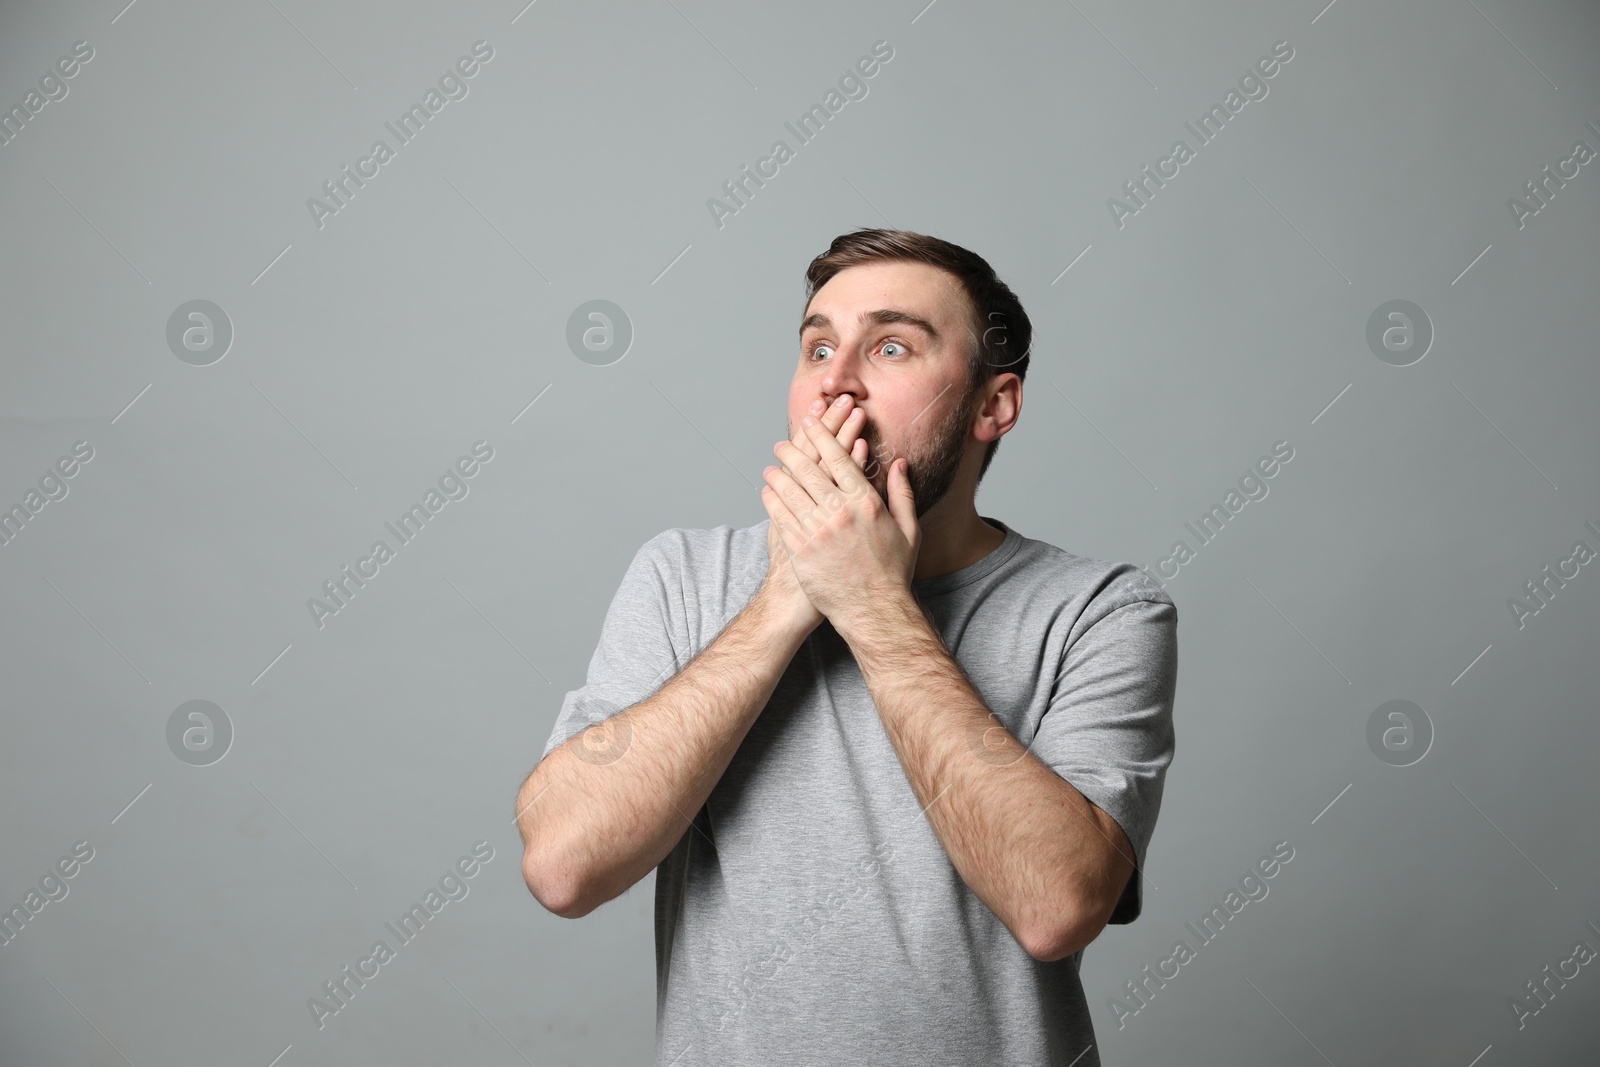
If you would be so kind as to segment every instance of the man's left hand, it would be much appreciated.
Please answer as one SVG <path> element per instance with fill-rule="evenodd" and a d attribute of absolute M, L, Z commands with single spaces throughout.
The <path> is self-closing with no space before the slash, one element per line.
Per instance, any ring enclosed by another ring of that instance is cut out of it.
<path fill-rule="evenodd" d="M 904 459 L 896 459 L 888 469 L 887 504 L 839 442 L 819 421 L 807 416 L 803 429 L 821 456 L 820 465 L 787 439 L 773 448 L 783 467 L 767 467 L 761 497 L 797 578 L 814 607 L 831 621 L 842 636 L 872 617 L 875 608 L 908 596 L 922 535 Z"/>

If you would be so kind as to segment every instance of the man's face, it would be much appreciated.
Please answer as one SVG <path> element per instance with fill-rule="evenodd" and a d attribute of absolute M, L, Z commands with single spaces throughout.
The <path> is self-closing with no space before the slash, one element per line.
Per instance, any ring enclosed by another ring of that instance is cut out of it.
<path fill-rule="evenodd" d="M 895 459 L 905 457 L 919 518 L 946 496 L 954 483 L 969 443 L 971 422 L 967 355 L 973 342 L 970 302 L 954 276 L 927 264 L 895 261 L 861 265 L 842 270 L 814 294 L 803 318 L 798 363 L 788 398 L 788 427 L 791 440 L 816 398 L 828 403 L 849 392 L 867 419 L 861 434 L 869 447 L 865 476 L 887 502 L 888 469 Z"/>

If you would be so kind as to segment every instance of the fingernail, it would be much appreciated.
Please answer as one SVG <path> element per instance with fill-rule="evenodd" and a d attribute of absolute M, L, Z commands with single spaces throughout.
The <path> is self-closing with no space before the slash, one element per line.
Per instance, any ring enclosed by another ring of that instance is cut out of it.
<path fill-rule="evenodd" d="M 827 405 L 819 398 L 813 401 L 809 408 L 810 412 L 814 415 L 822 413 Z"/>
<path fill-rule="evenodd" d="M 843 394 L 837 398 L 834 403 L 837 406 L 844 406 L 849 398 L 849 394 Z"/>

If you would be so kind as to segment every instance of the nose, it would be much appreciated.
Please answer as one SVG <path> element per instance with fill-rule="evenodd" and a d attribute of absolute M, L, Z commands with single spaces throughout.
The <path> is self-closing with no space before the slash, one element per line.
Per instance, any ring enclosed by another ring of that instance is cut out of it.
<path fill-rule="evenodd" d="M 847 393 L 851 394 L 854 402 L 858 404 L 865 389 L 859 375 L 860 359 L 849 346 L 841 346 L 829 360 L 827 368 L 819 382 L 821 397 L 825 404 L 830 404 L 841 395 Z"/>

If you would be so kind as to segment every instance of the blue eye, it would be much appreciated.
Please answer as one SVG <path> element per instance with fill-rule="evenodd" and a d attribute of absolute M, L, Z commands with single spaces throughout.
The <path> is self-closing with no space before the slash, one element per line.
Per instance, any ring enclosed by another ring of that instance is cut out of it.
<path fill-rule="evenodd" d="M 880 349 L 891 358 L 902 358 L 906 352 L 906 346 L 899 342 L 890 340 L 884 342 Z M 826 349 L 831 351 L 833 346 L 824 342 L 817 342 L 807 353 L 809 359 L 815 361 L 818 357 L 818 353 Z M 890 345 L 894 348 L 896 352 L 889 352 Z"/>

